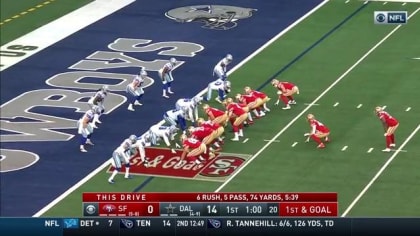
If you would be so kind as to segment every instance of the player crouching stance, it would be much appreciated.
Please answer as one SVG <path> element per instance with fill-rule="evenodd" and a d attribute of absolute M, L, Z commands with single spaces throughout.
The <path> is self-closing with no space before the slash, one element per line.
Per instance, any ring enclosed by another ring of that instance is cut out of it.
<path fill-rule="evenodd" d="M 125 165 L 125 178 L 130 180 L 131 176 L 129 175 L 130 163 L 130 152 L 132 148 L 133 148 L 137 141 L 137 139 L 136 135 L 130 135 L 130 137 L 124 140 L 119 147 L 114 150 L 112 157 L 112 166 L 115 168 L 108 181 L 111 184 L 115 183 L 114 180 L 115 176 L 117 175 L 121 168 L 123 162 Z"/>
<path fill-rule="evenodd" d="M 275 79 L 272 80 L 272 85 L 278 89 L 277 95 L 278 93 L 279 97 L 275 105 L 278 105 L 280 100 L 282 100 L 285 105 L 282 109 L 286 110 L 291 109 L 290 105 L 294 105 L 297 103 L 296 102 L 293 97 L 294 94 L 299 94 L 299 90 L 298 88 L 295 84 L 288 82 L 281 82 Z"/>
<path fill-rule="evenodd" d="M 203 107 L 204 112 L 207 114 L 209 120 L 216 124 L 218 124 L 222 126 L 226 126 L 229 119 L 229 118 L 226 112 L 209 106 L 208 104 L 204 104 Z"/>
<path fill-rule="evenodd" d="M 312 114 L 307 114 L 307 119 L 310 124 L 311 128 L 311 132 L 304 135 L 308 137 L 306 141 L 307 143 L 311 137 L 315 142 L 319 143 L 318 144 L 317 148 L 325 148 L 325 144 L 320 140 L 324 138 L 325 142 L 329 142 L 329 138 L 330 130 L 323 124 L 315 119 L 315 116 Z"/>
<path fill-rule="evenodd" d="M 192 137 L 187 138 L 186 134 L 181 136 L 181 140 L 183 147 L 183 152 L 181 155 L 180 160 L 177 166 L 181 166 L 185 158 L 187 158 L 189 162 L 190 160 L 194 161 L 197 165 L 200 164 L 206 160 L 200 155 L 207 152 L 207 148 L 205 144 L 196 139 Z M 209 155 L 210 158 L 214 158 L 215 154 L 211 153 Z"/>
<path fill-rule="evenodd" d="M 253 96 L 261 99 L 262 100 L 262 104 L 264 109 L 264 112 L 270 112 L 270 110 L 267 106 L 266 103 L 271 100 L 270 99 L 265 93 L 259 91 L 253 90 L 249 87 L 248 86 L 244 88 L 244 90 L 245 94 Z"/>
<path fill-rule="evenodd" d="M 395 139 L 394 134 L 399 125 L 399 124 L 398 120 L 390 115 L 390 114 L 383 110 L 383 108 L 379 106 L 375 108 L 375 112 L 378 117 L 381 121 L 383 125 L 385 131 L 384 135 L 386 140 L 386 148 L 381 151 L 385 152 L 389 152 L 391 151 L 391 147 L 395 147 Z"/>
<path fill-rule="evenodd" d="M 144 81 L 147 77 L 147 73 L 145 70 L 141 70 L 139 74 L 135 76 L 135 77 L 131 83 L 126 87 L 126 92 L 130 94 L 132 96 L 132 100 L 129 104 L 127 109 L 131 111 L 136 111 L 133 107 L 133 105 L 141 106 L 140 100 L 144 94 L 144 91 L 142 87 Z"/>
<path fill-rule="evenodd" d="M 248 116 L 246 111 L 245 113 L 244 109 L 239 105 L 240 104 L 234 103 L 232 98 L 227 98 L 225 102 L 226 108 L 228 113 L 228 117 L 234 119 L 233 123 L 232 124 L 235 137 L 230 140 L 235 141 L 239 141 L 239 137 L 243 137 L 243 124 L 246 120 Z"/>
<path fill-rule="evenodd" d="M 206 121 L 202 118 L 199 118 L 197 121 L 198 126 L 203 127 L 209 128 L 215 131 L 215 140 L 218 140 L 213 144 L 217 147 L 216 151 L 220 151 L 221 149 L 220 144 L 224 144 L 222 136 L 224 132 L 224 127 L 220 125 L 209 120 L 210 121 Z"/>

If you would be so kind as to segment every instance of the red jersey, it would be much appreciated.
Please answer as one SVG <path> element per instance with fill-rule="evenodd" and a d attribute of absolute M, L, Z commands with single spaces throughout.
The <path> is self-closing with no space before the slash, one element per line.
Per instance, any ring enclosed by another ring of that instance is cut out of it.
<path fill-rule="evenodd" d="M 254 90 L 250 92 L 250 96 L 251 95 L 255 97 L 263 99 L 267 97 L 268 96 L 264 93 L 259 91 Z"/>
<path fill-rule="evenodd" d="M 377 116 L 389 126 L 394 126 L 398 124 L 398 120 L 393 117 L 388 113 L 384 111 L 381 111 L 377 113 Z"/>
<path fill-rule="evenodd" d="M 194 130 L 191 135 L 196 138 L 196 139 L 201 140 L 213 133 L 213 130 L 209 128 L 203 127 L 196 127 L 198 128 L 194 128 Z"/>
<path fill-rule="evenodd" d="M 312 128 L 315 128 L 315 130 L 323 133 L 329 133 L 330 131 L 325 125 L 318 121 L 314 119 L 312 119 L 311 121 L 310 119 L 310 124 Z"/>
<path fill-rule="evenodd" d="M 225 112 L 215 108 L 210 107 L 205 110 L 206 114 L 210 117 L 211 115 L 215 118 L 221 116 L 225 114 Z"/>
<path fill-rule="evenodd" d="M 241 106 L 239 104 L 235 103 L 230 103 L 227 107 L 227 109 L 228 111 L 233 113 L 235 115 L 239 117 L 240 116 L 244 114 L 245 114 L 245 112 Z"/>
<path fill-rule="evenodd" d="M 282 88 L 283 86 L 285 90 L 289 90 L 294 89 L 292 88 L 296 86 L 292 83 L 288 82 L 279 82 L 279 84 L 277 86 L 278 89 L 281 90 L 282 90 Z"/>
<path fill-rule="evenodd" d="M 213 130 L 217 130 L 220 126 L 219 124 L 211 122 L 212 121 L 206 121 L 202 123 L 201 126 L 202 127 L 208 128 Z"/>
<path fill-rule="evenodd" d="M 189 138 L 184 140 L 183 142 L 183 146 L 184 148 L 187 147 L 193 149 L 198 148 L 201 144 L 202 143 L 198 140 L 194 138 L 190 138 L 192 137 Z"/>
<path fill-rule="evenodd" d="M 241 95 L 241 99 L 244 103 L 249 104 L 255 101 L 256 101 L 257 97 L 256 97 L 251 94 L 244 94 L 246 95 Z"/>

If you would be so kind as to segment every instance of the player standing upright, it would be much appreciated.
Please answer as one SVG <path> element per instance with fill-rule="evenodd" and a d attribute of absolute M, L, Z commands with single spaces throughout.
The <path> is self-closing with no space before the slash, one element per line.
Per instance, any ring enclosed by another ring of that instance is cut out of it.
<path fill-rule="evenodd" d="M 381 121 L 385 132 L 384 134 L 386 141 L 386 148 L 381 151 L 385 152 L 389 152 L 391 151 L 391 147 L 395 147 L 395 139 L 394 134 L 399 125 L 399 121 L 395 118 L 385 111 L 384 112 L 383 108 L 379 106 L 375 108 L 375 113 Z"/>
<path fill-rule="evenodd" d="M 145 70 L 141 70 L 139 74 L 135 76 L 135 77 L 132 82 L 128 85 L 127 85 L 126 89 L 127 93 L 128 93 L 133 97 L 131 102 L 130 102 L 128 107 L 127 109 L 131 111 L 134 111 L 133 105 L 137 105 L 139 106 L 143 105 L 139 102 L 144 93 L 142 86 L 147 76 L 147 72 Z"/>
<path fill-rule="evenodd" d="M 221 79 L 222 81 L 226 81 L 227 79 L 227 66 L 232 62 L 233 58 L 231 54 L 228 54 L 216 64 L 213 71 L 213 75 L 217 77 L 217 79 Z"/>
<path fill-rule="evenodd" d="M 170 97 L 166 94 L 173 94 L 172 90 L 171 89 L 171 85 L 174 80 L 172 74 L 172 72 L 175 67 L 177 63 L 177 60 L 174 58 L 170 58 L 169 62 L 164 65 L 158 72 L 159 75 L 161 79 L 163 86 L 163 92 L 162 96 L 166 98 L 168 98 Z"/>
<path fill-rule="evenodd" d="M 312 114 L 307 114 L 307 119 L 311 127 L 311 131 L 310 133 L 306 133 L 303 135 L 308 137 L 306 141 L 307 143 L 311 137 L 315 142 L 319 143 L 318 144 L 317 148 L 325 148 L 325 144 L 323 143 L 321 139 L 325 137 L 324 141 L 329 143 L 329 137 L 330 131 L 328 127 L 327 127 L 322 123 L 315 119 L 315 116 Z"/>
<path fill-rule="evenodd" d="M 286 110 L 291 109 L 290 105 L 294 105 L 297 103 L 296 102 L 293 97 L 294 94 L 299 94 L 299 89 L 295 84 L 288 82 L 281 82 L 275 79 L 272 80 L 272 85 L 278 89 L 278 93 L 279 97 L 275 105 L 276 105 L 280 104 L 279 103 L 281 99 L 285 105 L 282 109 Z"/>
<path fill-rule="evenodd" d="M 100 115 L 104 113 L 105 112 L 104 101 L 106 96 L 109 91 L 109 87 L 106 85 L 105 85 L 100 89 L 89 99 L 88 103 L 91 108 L 95 106 L 99 107 L 99 113 L 95 113 L 95 115 L 93 119 L 92 124 L 94 128 L 97 128 L 96 123 L 102 123 L 99 120 Z"/>

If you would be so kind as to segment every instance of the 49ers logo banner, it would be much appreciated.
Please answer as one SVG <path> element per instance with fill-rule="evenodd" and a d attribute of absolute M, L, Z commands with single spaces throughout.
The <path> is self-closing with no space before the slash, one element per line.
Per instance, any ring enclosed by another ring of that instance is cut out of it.
<path fill-rule="evenodd" d="M 251 155 L 225 153 L 221 153 L 212 159 L 211 159 L 206 155 L 202 156 L 207 160 L 201 164 L 197 164 L 192 161 L 185 160 L 179 165 L 178 165 L 182 151 L 177 150 L 175 155 L 169 149 L 157 148 L 146 148 L 146 156 L 149 161 L 149 167 L 144 166 L 139 155 L 138 154 L 132 157 L 130 164 L 131 164 L 130 172 L 134 175 L 139 175 L 154 176 L 176 178 L 182 178 L 202 180 L 223 182 L 231 175 L 250 159 Z M 115 169 L 111 166 L 107 172 L 111 172 Z M 120 171 L 121 173 L 125 172 L 124 166 Z"/>

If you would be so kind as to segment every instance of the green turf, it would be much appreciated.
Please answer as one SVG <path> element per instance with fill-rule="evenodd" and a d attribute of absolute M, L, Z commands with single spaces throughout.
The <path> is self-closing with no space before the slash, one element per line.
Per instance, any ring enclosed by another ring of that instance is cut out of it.
<path fill-rule="evenodd" d="M 389 3 L 385 4 L 372 2 L 349 21 L 296 62 L 280 75 L 279 79 L 295 82 L 302 92 L 296 97 L 298 104 L 292 110 L 284 111 L 272 105 L 276 99 L 275 89 L 268 85 L 262 89 L 273 98 L 269 105 L 272 112 L 244 131 L 249 140 L 246 144 L 227 141 L 224 151 L 234 153 L 255 154 L 268 143 L 263 140 L 272 138 L 281 131 L 281 135 L 263 151 L 221 191 L 279 191 L 321 191 L 338 192 L 340 213 L 344 211 L 392 155 L 380 151 L 384 146 L 383 132 L 380 123 L 373 113 L 375 105 L 387 105 L 387 110 L 400 120 L 401 124 L 396 134 L 397 144 L 401 144 L 413 131 L 419 123 L 419 108 L 418 97 L 420 61 L 409 59 L 420 56 L 417 45 L 420 40 L 420 13 L 411 19 L 350 72 L 307 111 L 313 113 L 331 129 L 332 142 L 323 150 L 317 150 L 315 142 L 305 143 L 303 135 L 309 127 L 303 115 L 290 125 L 291 121 L 308 107 L 303 103 L 311 103 L 370 49 L 393 30 L 395 26 L 373 24 L 373 10 L 406 10 L 412 13 L 420 4 Z M 231 75 L 235 95 L 245 86 L 258 87 L 362 5 L 362 1 L 352 1 L 345 5 L 343 1 L 331 1 L 319 10 L 279 39 Z M 418 170 L 420 152 L 419 133 L 403 149 L 408 151 L 400 153 L 350 212 L 350 216 L 418 216 L 420 203 L 418 183 L 420 178 Z M 131 192 L 148 177 L 136 176 L 128 182 L 118 175 L 115 186 L 105 182 L 109 175 L 104 169 L 46 213 L 45 216 L 81 216 L 81 198 L 83 192 L 103 192 L 114 191 Z M 164 178 L 155 178 L 140 191 L 153 192 L 213 192 L 222 184 L 213 182 Z M 6 31 L 8 24 L 2 25 L 2 44 L 57 16 L 59 12 L 47 15 L 44 22 L 26 20 L 20 24 L 18 20 L 9 22 L 11 28 L 15 24 L 26 25 L 21 33 Z M 15 5 L 7 9 L 15 9 L 6 18 L 26 8 Z M 68 10 L 77 8 L 82 1 L 68 2 Z M 1 1 L 3 21 L 3 5 L 13 1 Z M 50 7 L 64 0 L 56 0 Z M 340 151 L 344 146 L 348 146 L 347 151 Z M 405 111 L 407 107 L 413 108 L 409 113 Z M 232 132 L 225 135 L 231 139 Z M 360 104 L 364 105 L 359 109 L 355 108 Z M 290 146 L 295 142 L 299 143 L 294 147 Z M 375 149 L 370 153 L 366 152 L 371 148 Z M 332 106 L 339 101 L 337 108 Z"/>
<path fill-rule="evenodd" d="M 412 37 L 416 24 L 409 24 L 398 31 L 350 73 L 328 93 L 318 101 L 320 105 L 312 107 L 309 111 L 314 113 L 331 128 L 333 142 L 324 150 L 316 150 L 314 142 L 305 144 L 302 134 L 308 130 L 308 125 L 303 117 L 299 119 L 278 138 L 279 143 L 273 143 L 265 150 L 232 181 L 221 191 L 331 191 L 339 193 L 340 213 L 344 210 L 370 180 L 391 154 L 385 154 L 379 151 L 384 147 L 383 133 L 379 122 L 372 112 L 376 104 L 387 104 L 391 113 L 400 119 L 404 124 L 397 133 L 397 139 L 405 139 L 416 125 L 415 112 L 406 112 L 401 105 L 415 107 L 415 90 L 420 84 L 419 80 L 413 80 L 420 71 L 414 69 L 416 61 L 407 59 L 415 51 L 416 39 Z M 228 152 L 254 154 L 266 144 L 265 139 L 270 139 L 284 127 L 306 107 L 303 103 L 310 103 L 362 56 L 396 26 L 379 26 L 372 23 L 373 10 L 407 10 L 412 11 L 419 5 L 411 5 L 371 3 L 336 32 L 311 51 L 281 75 L 281 79 L 296 82 L 303 93 L 297 97 L 299 104 L 293 110 L 284 111 L 275 106 L 269 115 L 245 130 L 246 136 L 250 138 L 246 144 L 228 142 L 224 150 Z M 231 79 L 237 92 L 246 85 L 257 87 L 274 74 L 360 6 L 361 2 L 352 2 L 345 5 L 339 2 L 330 2 L 321 9 L 258 55 L 233 74 Z M 105 182 L 108 174 L 103 171 L 48 212 L 46 216 L 67 215 L 81 216 L 80 209 L 70 206 L 80 206 L 82 193 L 88 191 L 132 191 L 146 178 L 136 176 L 133 180 L 124 181 L 120 178 L 118 184 L 110 186 Z M 163 178 L 154 178 L 142 191 L 213 191 L 220 187 L 220 183 L 215 183 Z M 408 201 L 406 207 L 387 208 L 383 215 L 413 215 L 416 209 L 410 209 Z M 414 193 L 420 194 L 420 190 L 410 186 L 414 181 L 400 182 L 400 187 L 412 195 L 411 200 L 418 205 L 419 202 Z M 355 215 L 381 215 L 376 207 L 367 207 L 370 203 L 365 203 L 363 208 L 355 208 Z M 396 197 L 385 197 L 383 192 L 374 188 L 366 194 L 366 198 L 381 197 L 384 201 L 400 199 Z M 412 156 L 420 153 L 419 147 L 411 144 L 410 153 L 399 154 L 402 156 Z M 275 99 L 275 90 L 267 85 L 263 90 Z M 404 171 L 404 167 L 410 168 L 410 161 L 399 163 L 400 171 Z M 414 168 L 413 170 L 405 175 L 416 176 Z M 342 146 L 349 146 L 345 152 L 341 151 Z M 385 185 L 387 191 L 394 185 Z M 356 109 L 357 104 L 363 104 L 362 108 Z M 372 147 L 374 151 L 368 154 L 367 150 Z M 336 102 L 341 104 L 337 107 L 331 106 Z M 291 147 L 293 142 L 299 142 L 297 146 Z M 404 75 L 404 80 L 395 79 Z M 395 96 L 388 96 L 392 90 Z M 398 176 L 398 169 L 392 173 Z"/>
<path fill-rule="evenodd" d="M 30 32 L 34 29 L 46 24 L 53 20 L 74 10 L 92 1 L 93 0 L 79 0 L 75 1 L 69 0 L 59 0 L 49 1 L 49 4 L 42 4 L 48 1 L 45 0 L 26 0 L 22 1 L 10 0 L 1 0 L 0 4 L 1 22 L 3 23 L 0 27 L 0 44 L 3 45 L 15 39 L 20 36 Z M 27 11 L 32 8 L 36 9 L 32 11 Z M 4 21 L 8 19 L 12 19 L 7 22 Z M 42 5 L 42 7 L 37 7 L 38 5 Z M 15 16 L 20 16 L 16 18 L 12 18 Z M 21 13 L 26 11 L 26 14 Z"/>

